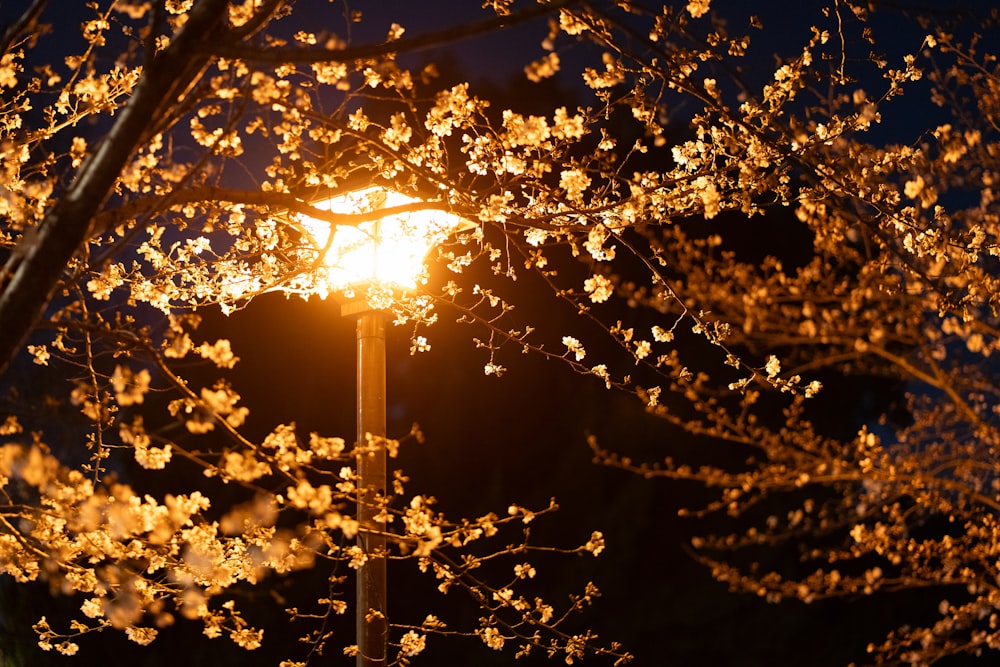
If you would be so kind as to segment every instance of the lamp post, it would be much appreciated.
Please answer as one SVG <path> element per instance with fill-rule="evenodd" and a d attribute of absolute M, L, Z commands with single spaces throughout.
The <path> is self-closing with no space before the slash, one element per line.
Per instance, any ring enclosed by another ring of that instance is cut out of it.
<path fill-rule="evenodd" d="M 327 284 L 331 290 L 345 292 L 351 296 L 342 309 L 343 315 L 357 315 L 357 410 L 356 485 L 358 496 L 358 546 L 366 557 L 357 574 L 356 603 L 357 667 L 384 667 L 387 663 L 388 617 L 387 613 L 386 538 L 384 522 L 379 520 L 386 491 L 386 395 L 385 312 L 369 303 L 368 290 L 404 291 L 415 288 L 426 256 L 432 247 L 457 231 L 474 227 L 473 223 L 441 210 L 423 208 L 402 213 L 390 213 L 372 222 L 336 227 L 313 218 L 298 218 L 318 248 L 326 248 L 323 259 Z M 369 210 L 403 208 L 420 200 L 377 186 L 347 193 L 314 203 L 317 208 L 345 214 Z"/>
<path fill-rule="evenodd" d="M 383 527 L 376 518 L 380 512 L 379 497 L 384 496 L 386 487 L 386 457 L 384 444 L 386 435 L 386 382 L 385 319 L 381 310 L 367 309 L 359 315 L 357 322 L 357 437 L 358 545 L 368 559 L 358 568 L 356 594 L 356 633 L 359 651 L 357 661 L 358 667 L 381 666 L 386 664 L 388 626 L 387 607 L 386 540 Z"/>

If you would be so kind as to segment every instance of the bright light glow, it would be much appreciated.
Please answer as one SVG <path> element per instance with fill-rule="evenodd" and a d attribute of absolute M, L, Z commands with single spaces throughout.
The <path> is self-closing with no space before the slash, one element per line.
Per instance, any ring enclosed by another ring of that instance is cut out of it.
<path fill-rule="evenodd" d="M 353 289 L 365 284 L 404 289 L 414 289 L 423 271 L 424 260 L 432 248 L 455 232 L 474 227 L 474 223 L 442 210 L 422 209 L 388 216 L 354 226 L 340 225 L 334 227 L 333 238 L 324 256 L 328 286 L 334 291 Z M 381 187 L 370 187 L 312 203 L 317 208 L 337 213 L 352 214 L 385 208 L 389 209 L 419 202 L 420 200 Z M 297 219 L 309 233 L 320 252 L 327 246 L 331 225 L 327 222 L 300 215 Z"/>

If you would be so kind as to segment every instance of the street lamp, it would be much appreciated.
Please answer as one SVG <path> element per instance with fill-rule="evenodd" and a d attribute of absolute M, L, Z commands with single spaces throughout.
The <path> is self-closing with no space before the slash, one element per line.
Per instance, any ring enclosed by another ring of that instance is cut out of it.
<path fill-rule="evenodd" d="M 357 315 L 357 440 L 358 544 L 367 558 L 358 570 L 356 599 L 357 667 L 383 666 L 387 663 L 386 544 L 384 523 L 378 521 L 379 499 L 386 493 L 386 391 L 385 312 L 371 304 L 368 294 L 372 290 L 398 292 L 415 288 L 427 255 L 434 246 L 460 230 L 474 228 L 474 223 L 442 210 L 422 207 L 420 200 L 380 187 L 370 187 L 314 202 L 316 208 L 340 214 L 351 214 L 386 209 L 386 216 L 355 225 L 333 226 L 329 223 L 303 216 L 297 218 L 318 248 L 324 249 L 323 268 L 327 285 L 331 291 L 346 292 L 350 298 L 343 306 L 343 315 Z"/>

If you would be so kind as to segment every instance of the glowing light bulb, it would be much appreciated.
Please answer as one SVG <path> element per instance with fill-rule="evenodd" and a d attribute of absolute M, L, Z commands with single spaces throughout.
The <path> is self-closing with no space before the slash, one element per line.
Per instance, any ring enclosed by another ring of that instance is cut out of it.
<path fill-rule="evenodd" d="M 368 284 L 401 289 L 414 289 L 423 272 L 424 260 L 432 248 L 455 232 L 474 227 L 474 223 L 442 210 L 422 209 L 387 215 L 376 220 L 353 225 L 333 225 L 333 238 L 330 240 L 331 223 L 304 216 L 298 218 L 320 251 L 325 251 L 323 259 L 327 282 L 331 290 L 340 291 Z M 314 202 L 312 206 L 335 213 L 349 214 L 381 209 L 390 209 L 421 201 L 406 195 L 378 187 L 370 187 Z"/>

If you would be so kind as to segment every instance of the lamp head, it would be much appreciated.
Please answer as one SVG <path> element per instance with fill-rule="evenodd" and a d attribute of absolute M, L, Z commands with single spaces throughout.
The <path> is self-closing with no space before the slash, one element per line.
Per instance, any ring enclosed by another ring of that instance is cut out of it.
<path fill-rule="evenodd" d="M 446 211 L 420 206 L 421 200 L 376 185 L 327 198 L 313 203 L 316 208 L 336 213 L 349 214 L 386 209 L 388 215 L 355 225 L 335 225 L 310 217 L 298 216 L 298 221 L 308 233 L 316 247 L 322 254 L 326 281 L 332 291 L 355 291 L 364 286 L 376 286 L 396 290 L 414 289 L 423 273 L 425 258 L 433 247 L 458 231 L 474 228 L 476 224 Z"/>

